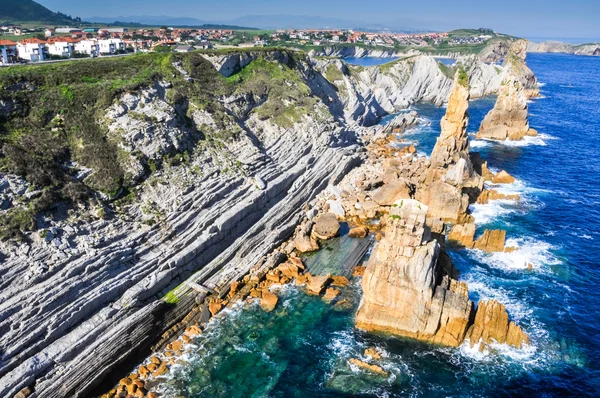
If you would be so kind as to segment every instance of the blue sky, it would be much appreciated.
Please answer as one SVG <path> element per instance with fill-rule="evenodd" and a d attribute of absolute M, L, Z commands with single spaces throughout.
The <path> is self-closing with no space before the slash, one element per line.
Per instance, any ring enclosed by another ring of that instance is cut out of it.
<path fill-rule="evenodd" d="M 297 1 L 275 0 L 241 0 L 213 1 L 199 0 L 109 0 L 93 1 L 71 0 L 37 0 L 52 10 L 83 17 L 96 16 L 109 17 L 139 15 L 162 15 L 176 17 L 192 17 L 204 20 L 229 20 L 246 15 L 273 15 L 282 14 L 332 17 L 368 23 L 376 23 L 420 29 L 445 30 L 460 27 L 489 27 L 498 31 L 525 37 L 582 38 L 600 39 L 600 0 L 573 0 L 567 1 L 545 0 L 503 0 L 497 1 L 475 0 L 452 0 L 448 1 L 418 0 L 409 1 L 403 0 L 309 0 Z"/>

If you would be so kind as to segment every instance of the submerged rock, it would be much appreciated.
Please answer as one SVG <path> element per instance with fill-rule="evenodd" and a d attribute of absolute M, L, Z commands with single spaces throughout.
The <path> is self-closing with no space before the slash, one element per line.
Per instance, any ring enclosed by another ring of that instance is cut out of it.
<path fill-rule="evenodd" d="M 349 363 L 367 371 L 385 376 L 389 375 L 388 374 L 384 369 L 377 365 L 370 364 L 361 360 L 354 358 L 352 358 L 348 360 Z"/>

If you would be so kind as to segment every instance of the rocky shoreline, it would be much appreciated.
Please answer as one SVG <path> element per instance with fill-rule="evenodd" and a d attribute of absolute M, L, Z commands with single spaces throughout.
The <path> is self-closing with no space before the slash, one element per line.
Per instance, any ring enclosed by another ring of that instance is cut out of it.
<path fill-rule="evenodd" d="M 264 281 L 300 276 L 300 265 L 292 257 L 293 250 L 314 249 L 318 241 L 331 235 L 330 227 L 314 227 L 325 222 L 316 216 L 329 213 L 356 226 L 353 234 L 360 237 L 377 228 L 367 221 L 390 212 L 402 198 L 422 200 L 428 210 L 436 209 L 436 195 L 422 189 L 424 181 L 437 186 L 454 207 L 453 213 L 442 219 L 470 221 L 464 204 L 474 200 L 481 189 L 483 175 L 473 184 L 474 169 L 485 170 L 485 165 L 470 161 L 467 148 L 449 148 L 454 161 L 429 167 L 427 159 L 419 159 L 410 146 L 389 146 L 390 132 L 398 133 L 415 123 L 414 115 L 402 115 L 389 127 L 372 126 L 382 117 L 420 101 L 446 102 L 454 83 L 432 58 L 422 56 L 400 61 L 391 66 L 357 69 L 338 60 L 304 60 L 293 54 L 276 52 L 203 56 L 224 77 L 234 76 L 257 59 L 301 77 L 297 84 L 314 100 L 314 110 L 324 118 L 301 117 L 285 128 L 252 112 L 269 100 L 249 93 L 219 99 L 239 137 L 204 151 L 188 163 L 161 170 L 139 186 L 140 202 L 126 207 L 112 219 L 74 217 L 49 227 L 51 238 L 31 234 L 32 244 L 3 244 L 0 316 L 0 395 L 12 396 L 20 392 L 25 396 L 87 396 L 114 380 L 120 366 L 164 349 L 177 354 L 181 349 L 177 337 L 198 332 L 192 326 L 203 323 L 228 304 L 250 294 L 257 285 L 266 310 L 276 305 L 276 298 L 266 292 Z M 216 116 L 207 111 L 190 109 L 191 121 L 180 125 L 178 108 L 169 102 L 170 82 L 156 82 L 155 86 L 122 95 L 107 117 L 113 133 L 132 132 L 123 145 L 134 179 L 140 169 L 138 153 L 160 157 L 168 148 L 185 149 L 194 130 L 217 129 Z M 471 58 L 462 62 L 468 81 L 466 93 L 475 97 L 498 92 L 504 71 Z M 148 365 L 134 377 L 119 383 L 142 397 L 153 386 L 137 381 L 158 371 L 164 372 L 170 362 L 162 359 L 153 372 Z M 174 63 L 180 77 L 190 84 L 199 84 L 194 71 Z M 307 279 L 314 292 L 322 292 L 331 277 Z M 446 228 L 440 219 L 428 228 L 439 239 Z M 333 193 L 323 193 L 327 186 L 341 187 Z M 156 217 L 148 224 L 149 203 Z M 465 296 L 451 284 L 446 290 Z M 438 170 L 451 167 L 442 180 Z M 488 336 L 488 327 L 483 327 L 477 335 Z M 383 217 L 378 228 L 387 226 Z M 269 274 L 271 269 L 278 269 L 278 275 Z"/>

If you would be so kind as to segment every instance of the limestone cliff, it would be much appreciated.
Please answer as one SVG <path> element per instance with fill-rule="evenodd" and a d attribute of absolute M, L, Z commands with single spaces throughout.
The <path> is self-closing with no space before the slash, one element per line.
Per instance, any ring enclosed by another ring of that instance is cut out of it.
<path fill-rule="evenodd" d="M 546 41 L 541 43 L 528 42 L 527 47 L 527 51 L 530 52 L 563 53 L 577 55 L 600 56 L 600 43 L 573 44 L 554 41 Z"/>
<path fill-rule="evenodd" d="M 482 122 L 477 137 L 498 140 L 520 140 L 527 136 L 534 136 L 538 133 L 529 127 L 527 99 L 538 94 L 537 88 L 533 88 L 532 78 L 533 74 L 525 64 L 525 41 L 519 40 L 512 45 L 505 61 L 506 76 L 502 82 L 494 108 L 488 113 Z"/>

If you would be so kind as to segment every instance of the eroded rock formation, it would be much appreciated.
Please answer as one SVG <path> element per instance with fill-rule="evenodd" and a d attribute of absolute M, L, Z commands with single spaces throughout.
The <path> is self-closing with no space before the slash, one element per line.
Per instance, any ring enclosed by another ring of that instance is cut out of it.
<path fill-rule="evenodd" d="M 477 137 L 498 140 L 520 140 L 527 136 L 536 136 L 537 132 L 529 126 L 527 101 L 530 97 L 539 95 L 535 77 L 525 63 L 526 47 L 526 42 L 518 39 L 511 47 L 505 59 L 506 76 L 502 82 L 494 108 L 488 113 L 482 122 Z"/>
<path fill-rule="evenodd" d="M 469 202 L 475 198 L 483 188 L 484 180 L 474 169 L 469 150 L 469 140 L 466 130 L 469 118 L 468 111 L 469 91 L 468 78 L 461 72 L 456 73 L 453 89 L 449 97 L 447 111 L 441 122 L 441 133 L 431 154 L 430 163 L 425 183 L 418 189 L 416 198 L 427 204 L 429 211 L 429 216 L 433 218 L 440 218 L 444 221 L 462 223 L 471 221 L 468 211 Z"/>
<path fill-rule="evenodd" d="M 494 343 L 505 343 L 516 348 L 520 348 L 529 343 L 529 338 L 520 326 L 509 320 L 505 306 L 494 299 L 489 301 L 483 301 L 479 303 L 473 326 L 470 328 L 468 337 L 472 348 L 476 343 L 482 343 L 486 345 Z"/>
<path fill-rule="evenodd" d="M 451 278 L 444 271 L 440 261 L 440 247 L 437 241 L 431 239 L 430 231 L 426 226 L 427 206 L 415 200 L 403 200 L 396 203 L 391 209 L 387 222 L 383 239 L 376 244 L 363 277 L 362 286 L 364 295 L 356 317 L 356 326 L 364 330 L 386 332 L 449 346 L 457 346 L 461 344 L 466 334 L 473 310 L 473 304 L 469 299 L 466 285 Z"/>

